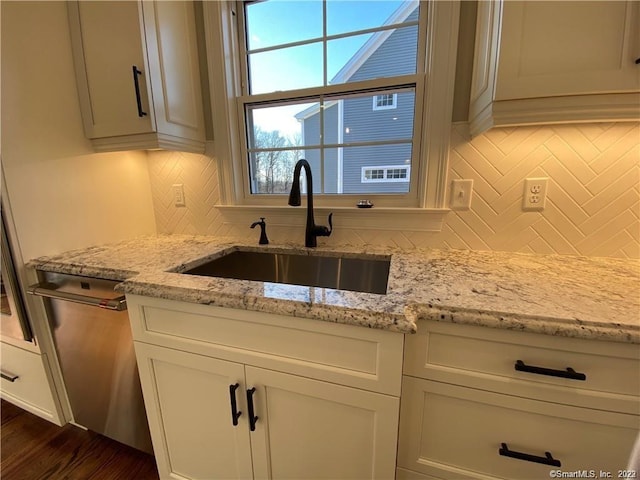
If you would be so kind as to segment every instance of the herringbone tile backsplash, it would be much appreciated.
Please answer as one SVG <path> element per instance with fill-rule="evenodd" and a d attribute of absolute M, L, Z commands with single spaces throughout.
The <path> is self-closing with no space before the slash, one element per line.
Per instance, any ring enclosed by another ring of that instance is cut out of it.
<path fill-rule="evenodd" d="M 452 128 L 449 178 L 474 179 L 474 188 L 471 210 L 447 213 L 441 232 L 398 231 L 388 229 L 360 231 L 343 229 L 332 236 L 331 243 L 347 243 L 530 252 L 640 258 L 640 123 L 602 123 L 594 124 L 497 128 L 469 140 L 467 124 L 457 124 Z M 149 169 L 158 232 L 216 235 L 246 235 L 246 231 L 224 224 L 214 206 L 219 198 L 216 161 L 205 156 L 171 152 L 150 152 Z M 547 207 L 541 212 L 522 212 L 523 180 L 529 177 L 549 177 Z M 273 227 L 268 231 L 273 242 L 295 240 L 301 236 L 294 229 Z M 186 207 L 174 207 L 171 185 L 184 184 Z"/>

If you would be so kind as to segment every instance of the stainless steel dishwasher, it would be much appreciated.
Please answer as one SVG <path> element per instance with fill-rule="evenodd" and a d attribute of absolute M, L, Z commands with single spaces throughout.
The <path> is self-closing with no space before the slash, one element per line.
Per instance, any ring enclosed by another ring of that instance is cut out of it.
<path fill-rule="evenodd" d="M 114 291 L 115 281 L 38 271 L 40 283 L 29 288 L 29 293 L 46 297 L 47 312 L 67 392 L 75 423 L 137 449 L 152 453 L 151 440 L 144 406 L 125 299 Z"/>

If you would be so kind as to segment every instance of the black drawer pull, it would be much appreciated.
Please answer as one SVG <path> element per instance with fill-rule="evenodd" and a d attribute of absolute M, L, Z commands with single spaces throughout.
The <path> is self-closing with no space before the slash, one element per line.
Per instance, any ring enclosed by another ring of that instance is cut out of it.
<path fill-rule="evenodd" d="M 545 457 L 537 456 L 525 453 L 509 450 L 506 443 L 501 443 L 501 447 L 499 450 L 499 455 L 517 459 L 526 461 L 548 465 L 552 466 L 561 467 L 561 462 L 553 457 L 550 452 L 545 452 Z"/>
<path fill-rule="evenodd" d="M 13 383 L 14 382 L 20 377 L 18 376 L 8 372 L 0 372 L 0 376 L 1 378 Z"/>
<path fill-rule="evenodd" d="M 255 431 L 255 426 L 257 421 L 259 417 L 254 415 L 253 395 L 257 388 L 253 387 L 253 388 L 247 390 L 248 416 L 249 414 L 250 431 Z"/>
<path fill-rule="evenodd" d="M 147 113 L 143 111 L 142 106 L 141 95 L 139 81 L 139 76 L 143 73 L 133 64 L 132 68 L 134 84 L 137 104 L 138 114 L 139 118 L 147 115 Z"/>
<path fill-rule="evenodd" d="M 638 58 L 635 60 L 635 64 L 640 64 L 640 58 Z"/>
<path fill-rule="evenodd" d="M 242 412 L 237 410 L 236 396 L 235 391 L 240 385 L 237 383 L 229 386 L 230 401 L 231 405 L 232 422 L 234 426 L 238 426 L 238 419 L 242 414 Z"/>
<path fill-rule="evenodd" d="M 551 369 L 547 368 L 527 365 L 521 360 L 517 360 L 514 367 L 516 371 L 520 371 L 537 374 L 551 376 L 583 381 L 587 379 L 585 373 L 580 373 L 569 367 L 564 370 Z"/>

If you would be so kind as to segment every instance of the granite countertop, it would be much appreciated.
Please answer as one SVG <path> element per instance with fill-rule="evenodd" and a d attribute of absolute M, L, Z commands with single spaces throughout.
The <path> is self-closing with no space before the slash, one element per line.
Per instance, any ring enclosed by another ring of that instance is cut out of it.
<path fill-rule="evenodd" d="M 556 335 L 640 344 L 640 260 L 453 250 L 413 249 L 344 246 L 309 249 L 296 245 L 273 245 L 263 246 L 227 238 L 180 235 L 162 235 L 138 238 L 109 245 L 97 246 L 33 260 L 28 265 L 42 270 L 120 280 L 117 290 L 132 294 L 302 317 L 383 329 L 403 333 L 414 333 L 420 319 L 462 323 Z M 252 250 L 289 251 L 306 254 L 367 254 L 392 255 L 387 294 L 381 295 L 329 289 L 186 275 L 178 273 L 239 247 Z"/>

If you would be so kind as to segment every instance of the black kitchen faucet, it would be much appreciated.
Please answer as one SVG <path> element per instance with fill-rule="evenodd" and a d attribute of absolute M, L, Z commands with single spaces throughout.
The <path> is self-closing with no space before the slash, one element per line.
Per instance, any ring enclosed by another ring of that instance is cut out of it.
<path fill-rule="evenodd" d="M 317 247 L 317 236 L 330 236 L 332 232 L 332 213 L 329 214 L 328 219 L 329 227 L 319 225 L 315 225 L 313 209 L 313 186 L 311 168 L 309 163 L 305 159 L 301 159 L 295 164 L 293 183 L 289 197 L 288 204 L 292 206 L 301 206 L 300 179 L 300 172 L 304 166 L 306 178 L 307 200 L 307 216 L 305 232 L 305 247 Z"/>

